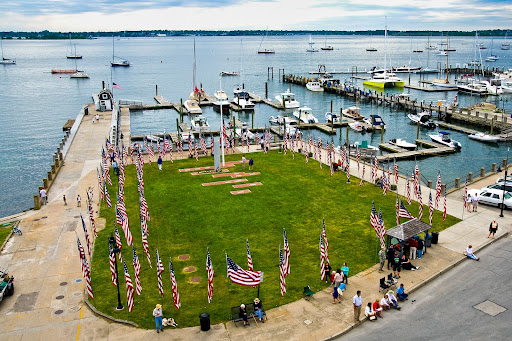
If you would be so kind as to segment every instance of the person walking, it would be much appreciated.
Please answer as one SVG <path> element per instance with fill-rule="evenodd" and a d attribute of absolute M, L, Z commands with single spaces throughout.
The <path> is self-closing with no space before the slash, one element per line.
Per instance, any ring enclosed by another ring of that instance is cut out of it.
<path fill-rule="evenodd" d="M 243 170 L 245 170 L 246 160 L 245 154 L 243 154 L 242 159 L 242 166 Z"/>
<path fill-rule="evenodd" d="M 81 197 L 79 193 L 77 196 L 77 207 L 81 207 Z"/>
<path fill-rule="evenodd" d="M 253 170 L 253 166 L 254 162 L 252 158 L 252 156 L 249 160 L 248 165 L 249 163 L 249 170 L 253 171 L 251 170 Z"/>
<path fill-rule="evenodd" d="M 395 279 L 399 279 L 400 278 L 401 264 L 400 254 L 399 251 L 395 251 L 394 257 L 393 260 L 393 276 Z"/>
<path fill-rule="evenodd" d="M 492 238 L 494 238 L 496 231 L 497 233 L 498 228 L 498 224 L 495 219 L 490 223 L 489 230 L 489 234 L 487 238 L 489 238 L 491 235 L 492 233 Z"/>
<path fill-rule="evenodd" d="M 41 200 L 40 198 L 41 205 L 45 205 L 47 202 L 47 196 L 45 188 L 42 188 L 40 191 L 40 196 Z"/>
<path fill-rule="evenodd" d="M 409 258 L 414 260 L 415 259 L 417 254 L 418 244 L 415 238 L 411 238 L 408 240 L 409 246 L 409 250 L 410 250 L 409 254 Z"/>
<path fill-rule="evenodd" d="M 339 296 L 338 287 L 336 286 L 334 286 L 333 293 L 332 292 L 333 302 L 331 303 L 335 304 L 337 299 L 338 303 L 341 303 L 340 294 Z"/>
<path fill-rule="evenodd" d="M 353 298 L 354 316 L 354 322 L 357 323 L 359 322 L 360 315 L 361 311 L 362 301 L 361 292 L 362 291 L 358 290 Z"/>
<path fill-rule="evenodd" d="M 347 265 L 346 261 L 344 264 L 343 262 L 343 267 L 341 268 L 341 272 L 342 270 L 344 277 L 343 275 L 343 280 L 345 284 L 348 284 L 348 280 L 349 268 Z"/>
<path fill-rule="evenodd" d="M 382 247 L 378 254 L 380 263 L 379 270 L 377 271 L 382 272 L 383 270 L 383 269 L 386 259 L 386 251 L 384 247 Z"/>
<path fill-rule="evenodd" d="M 162 169 L 162 159 L 160 155 L 157 161 L 158 167 L 158 168 L 161 172 Z"/>
<path fill-rule="evenodd" d="M 153 315 L 155 318 L 156 330 L 158 334 L 161 330 L 163 333 L 162 318 L 163 315 L 162 310 L 162 306 L 159 304 L 158 303 L 153 311 Z"/>
<path fill-rule="evenodd" d="M 479 199 L 479 195 L 477 192 L 473 197 L 473 212 L 477 212 L 478 205 Z"/>
<path fill-rule="evenodd" d="M 392 244 L 391 243 L 387 250 L 387 259 L 388 257 L 387 269 L 390 270 L 390 266 L 392 266 L 394 261 L 394 245 Z"/>
<path fill-rule="evenodd" d="M 63 194 L 63 199 L 65 207 L 67 204 L 66 200 L 66 196 L 67 195 Z"/>
<path fill-rule="evenodd" d="M 467 198 L 466 200 L 466 204 L 467 210 L 468 212 L 472 212 L 472 204 L 473 200 L 471 194 L 469 193 Z"/>

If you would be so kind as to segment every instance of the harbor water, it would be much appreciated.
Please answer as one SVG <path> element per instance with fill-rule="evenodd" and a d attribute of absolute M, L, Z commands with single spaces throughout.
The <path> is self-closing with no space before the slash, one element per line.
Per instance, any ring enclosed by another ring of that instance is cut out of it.
<path fill-rule="evenodd" d="M 335 50 L 307 53 L 309 35 L 267 37 L 261 48 L 273 48 L 276 54 L 256 54 L 262 37 L 172 37 L 150 38 L 115 38 L 115 54 L 131 61 L 130 68 L 111 68 L 112 50 L 112 39 L 101 39 L 73 41 L 83 58 L 77 61 L 78 69 L 90 74 L 90 79 L 70 79 L 68 75 L 50 74 L 51 69 L 73 69 L 76 61 L 65 58 L 70 41 L 4 40 L 4 56 L 17 59 L 17 65 L 0 65 L 0 88 L 2 103 L 0 107 L 2 159 L 0 163 L 0 184 L 3 193 L 0 197 L 0 216 L 17 213 L 33 206 L 33 197 L 50 167 L 52 157 L 63 135 L 62 127 L 68 119 L 74 119 L 84 104 L 92 101 L 91 94 L 99 91 L 103 80 L 108 84 L 113 81 L 122 88 L 113 90 L 116 99 L 137 100 L 147 104 L 154 103 L 155 85 L 159 85 L 157 91 L 172 103 L 187 99 L 193 88 L 193 44 L 195 38 L 196 50 L 196 85 L 212 95 L 220 88 L 220 71 L 241 72 L 241 77 L 222 77 L 222 87 L 231 99 L 234 85 L 244 83 L 247 90 L 261 96 L 265 96 L 265 82 L 268 82 L 268 97 L 272 99 L 290 87 L 302 105 L 311 107 L 315 116 L 323 123 L 332 103 L 334 112 L 357 104 L 363 115 L 376 114 L 382 116 L 387 125 L 383 140 L 401 138 L 413 143 L 416 136 L 416 126 L 409 123 L 405 112 L 389 106 L 361 103 L 334 94 L 310 92 L 304 87 L 281 82 L 279 74 L 285 73 L 311 77 L 307 72 L 317 70 L 319 65 L 325 65 L 328 71 L 347 71 L 357 66 L 358 71 L 376 67 L 409 65 L 426 67 L 439 68 L 446 64 L 446 56 L 437 56 L 435 51 L 426 52 L 427 37 L 389 37 L 385 44 L 383 36 L 312 36 L 317 48 L 330 44 Z M 444 183 L 459 177 L 463 180 L 469 171 L 479 175 L 480 167 L 487 167 L 506 158 L 508 143 L 486 144 L 471 140 L 464 134 L 452 131 L 452 137 L 462 143 L 462 152 L 417 161 L 424 177 L 435 181 L 439 168 Z M 449 64 L 462 66 L 474 60 L 484 60 L 492 52 L 501 58 L 490 67 L 512 67 L 512 52 L 500 50 L 502 39 L 480 38 L 478 42 L 487 46 L 487 50 L 475 50 L 475 40 L 471 37 L 452 37 L 449 46 L 457 50 L 449 54 Z M 131 111 L 131 134 L 144 134 L 176 131 L 176 120 L 179 116 L 175 110 Z M 258 127 L 269 125 L 268 117 L 283 114 L 265 104 L 257 104 L 254 114 L 234 113 L 236 118 Z M 492 103 L 510 112 L 512 108 L 512 95 L 482 97 L 458 94 L 459 105 L 463 107 L 485 101 Z M 405 89 L 386 89 L 387 94 L 407 92 L 411 97 L 435 103 L 439 100 L 453 101 L 458 92 L 427 92 Z M 377 146 L 382 138 L 379 133 L 357 133 L 350 130 L 349 143 L 366 140 L 369 144 Z M 346 143 L 346 132 L 344 127 L 340 133 L 330 137 L 315 130 L 303 131 L 307 135 L 337 144 Z M 219 130 L 222 117 L 207 106 L 203 111 L 213 129 Z M 353 82 L 355 87 L 363 88 L 362 80 L 351 80 L 349 73 L 334 75 L 343 82 Z M 414 166 L 413 161 L 399 161 L 400 173 L 410 174 Z M 430 45 L 439 45 L 446 37 L 430 37 Z M 429 139 L 428 134 L 436 131 L 420 129 L 420 138 Z M 410 84 L 417 84 L 419 76 L 411 75 Z M 273 67 L 274 78 L 268 78 L 268 67 Z M 446 76 L 433 74 L 425 77 L 432 79 Z M 400 74 L 406 83 L 410 80 L 408 74 Z M 377 48 L 377 52 L 366 52 L 369 47 Z M 418 54 L 411 51 L 419 49 L 424 51 Z"/>

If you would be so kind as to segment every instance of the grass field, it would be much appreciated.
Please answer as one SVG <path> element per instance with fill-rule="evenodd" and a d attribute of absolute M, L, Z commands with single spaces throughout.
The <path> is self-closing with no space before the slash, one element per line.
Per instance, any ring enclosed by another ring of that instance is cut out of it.
<path fill-rule="evenodd" d="M 100 232 L 96 240 L 92 272 L 92 283 L 95 299 L 91 301 L 99 310 L 116 318 L 133 321 L 145 328 L 154 328 L 152 311 L 157 303 L 163 304 L 164 317 L 173 317 L 181 327 L 199 325 L 199 313 L 208 312 L 213 323 L 229 320 L 230 307 L 250 302 L 257 296 L 258 288 L 245 287 L 231 283 L 226 276 L 225 252 L 240 266 L 247 268 L 246 246 L 245 239 L 249 239 L 254 269 L 264 271 L 264 280 L 259 289 L 259 296 L 266 310 L 302 298 L 303 287 L 309 284 L 314 291 L 325 289 L 326 283 L 320 281 L 319 256 L 319 239 L 322 229 L 322 218 L 325 218 L 331 265 L 335 270 L 347 261 L 352 276 L 378 262 L 377 254 L 379 242 L 369 222 L 372 199 L 377 209 L 381 208 L 387 229 L 395 225 L 395 196 L 391 192 L 385 197 L 379 187 L 366 183 L 360 187 L 357 178 L 347 185 L 344 172 L 336 172 L 332 178 L 326 165 L 321 171 L 318 162 L 312 160 L 306 165 L 302 155 L 284 155 L 276 151 L 267 153 L 246 154 L 255 160 L 254 170 L 262 174 L 248 177 L 249 182 L 261 181 L 263 185 L 249 188 L 253 193 L 231 196 L 232 185 L 223 185 L 204 187 L 200 183 L 232 179 L 182 173 L 177 169 L 213 165 L 213 158 L 191 159 L 164 163 L 162 171 L 158 171 L 156 163 L 144 167 L 145 194 L 151 218 L 148 238 L 153 268 L 149 267 L 142 247 L 135 168 L 132 164 L 126 168 L 125 200 L 135 247 L 142 266 L 141 279 L 143 288 L 141 296 L 136 296 L 133 312 L 115 310 L 117 303 L 117 292 L 110 279 L 107 238 L 113 230 L 115 220 L 114 211 L 102 204 L 101 216 L 106 218 L 106 228 Z M 283 244 L 283 228 L 286 228 L 291 254 L 290 258 L 291 274 L 286 278 L 287 292 L 281 298 L 279 279 L 279 244 Z M 205 264 L 207 247 L 209 247 L 215 273 L 212 303 L 207 303 L 207 284 Z M 169 273 L 169 256 L 172 258 L 182 305 L 179 311 L 174 308 Z M 166 270 L 163 276 L 165 297 L 161 298 L 158 292 L 155 260 L 157 247 Z M 450 215 L 443 223 L 441 211 L 434 213 L 434 231 L 439 231 L 459 221 Z M 119 227 L 123 244 L 123 252 L 133 281 L 132 251 L 126 245 L 122 231 Z M 126 305 L 126 292 L 123 273 L 120 266 L 120 285 L 122 302 Z M 414 216 L 418 211 L 418 205 L 414 203 L 407 207 Z M 109 191 L 114 201 L 117 182 L 113 179 L 114 185 Z M 189 254 L 191 259 L 179 262 L 178 255 Z M 182 269 L 193 265 L 197 270 L 186 274 Z M 197 284 L 189 281 L 194 275 L 202 278 Z M 226 160 L 239 160 L 241 155 L 229 155 Z M 428 207 L 424 206 L 424 221 L 428 221 Z M 238 164 L 230 169 L 241 171 L 242 165 Z"/>
<path fill-rule="evenodd" d="M 8 222 L 10 223 L 5 223 L 0 225 L 0 246 L 4 243 L 7 238 L 12 230 L 13 226 L 14 226 L 15 222 Z"/>

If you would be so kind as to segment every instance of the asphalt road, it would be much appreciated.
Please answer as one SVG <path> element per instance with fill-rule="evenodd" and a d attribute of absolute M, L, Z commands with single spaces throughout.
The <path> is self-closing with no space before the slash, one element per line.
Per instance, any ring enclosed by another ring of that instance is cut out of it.
<path fill-rule="evenodd" d="M 468 259 L 463 262 L 445 274 L 411 294 L 408 301 L 401 303 L 402 311 L 392 310 L 384 313 L 383 318 L 373 322 L 368 321 L 336 340 L 489 340 L 512 340 L 512 237 L 508 236 L 494 243 L 476 254 L 481 258 L 479 262 Z M 500 306 L 507 310 L 492 316 L 474 307 L 486 301 L 484 309 L 494 314 L 499 312 Z M 363 297 L 364 305 L 376 297 Z"/>

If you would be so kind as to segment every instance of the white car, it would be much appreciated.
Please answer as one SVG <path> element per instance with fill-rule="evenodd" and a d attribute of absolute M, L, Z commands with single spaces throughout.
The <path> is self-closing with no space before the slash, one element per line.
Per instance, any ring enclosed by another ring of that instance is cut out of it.
<path fill-rule="evenodd" d="M 512 208 L 512 195 L 506 191 L 504 197 L 503 201 L 503 191 L 489 188 L 487 188 L 480 193 L 479 198 L 479 203 L 501 207 L 503 203 L 505 209 L 508 208 Z"/>
<path fill-rule="evenodd" d="M 507 180 L 505 187 L 504 184 L 503 182 L 483 187 L 482 189 L 481 187 L 481 191 L 484 191 L 488 189 L 495 189 L 501 191 L 505 188 L 505 191 L 511 193 L 512 191 L 512 182 L 508 182 Z"/>
<path fill-rule="evenodd" d="M 510 183 L 512 184 L 512 175 L 508 175 L 506 178 L 506 182 L 507 184 Z M 504 182 L 504 177 L 500 177 L 496 182 L 496 183 L 500 183 Z"/>

